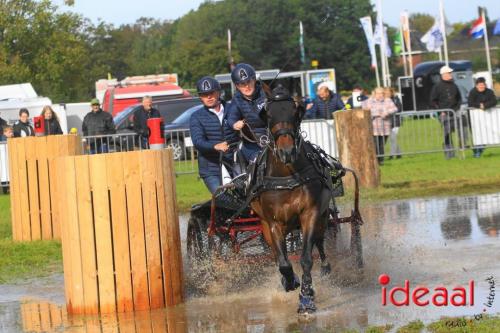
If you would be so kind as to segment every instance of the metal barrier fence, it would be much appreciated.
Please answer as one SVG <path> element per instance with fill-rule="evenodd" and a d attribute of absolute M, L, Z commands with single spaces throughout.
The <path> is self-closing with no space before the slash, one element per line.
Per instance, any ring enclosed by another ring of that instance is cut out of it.
<path fill-rule="evenodd" d="M 332 156 L 337 158 L 339 156 L 336 135 L 336 130 L 334 124 L 334 120 L 328 120 L 319 119 L 315 120 L 304 120 L 301 124 L 301 129 L 304 139 L 309 141 L 321 147 L 326 152 Z"/>
<path fill-rule="evenodd" d="M 454 157 L 460 152 L 460 157 L 465 158 L 464 151 L 471 148 L 475 151 L 487 147 L 500 146 L 500 108 L 493 108 L 485 110 L 470 108 L 464 108 L 458 111 L 448 109 L 413 111 L 406 111 L 392 115 L 389 135 L 385 136 L 373 137 L 378 157 L 395 157 L 406 155 L 443 152 L 446 158 Z M 396 125 L 400 122 L 399 126 L 391 126 Z"/>
<path fill-rule="evenodd" d="M 395 114 L 389 119 L 373 118 L 372 122 L 374 129 L 374 141 L 377 156 L 382 160 L 382 157 L 399 157 L 405 155 L 444 152 L 450 157 L 463 146 L 460 128 L 462 123 L 457 119 L 457 115 L 455 111 L 451 109 L 442 109 L 438 110 L 406 111 Z"/>
<path fill-rule="evenodd" d="M 7 188 L 9 184 L 10 179 L 9 174 L 8 151 L 8 149 L 7 142 L 3 141 L 4 142 L 0 142 L 0 185 L 3 189 L 3 194 L 7 193 Z"/>

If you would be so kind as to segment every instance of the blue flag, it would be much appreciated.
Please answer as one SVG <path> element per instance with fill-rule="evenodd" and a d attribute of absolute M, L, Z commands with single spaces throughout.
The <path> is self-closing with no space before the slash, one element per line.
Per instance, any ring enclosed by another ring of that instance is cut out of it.
<path fill-rule="evenodd" d="M 500 19 L 498 20 L 497 21 L 493 31 L 493 35 L 500 35 Z"/>

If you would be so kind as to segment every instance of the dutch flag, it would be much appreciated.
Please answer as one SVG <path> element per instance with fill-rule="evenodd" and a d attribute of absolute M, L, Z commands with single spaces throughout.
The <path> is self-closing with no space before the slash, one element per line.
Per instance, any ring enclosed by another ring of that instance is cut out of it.
<path fill-rule="evenodd" d="M 484 36 L 486 27 L 483 17 L 479 17 L 473 24 L 472 27 L 469 32 L 469 36 L 470 36 L 475 39 L 478 39 Z"/>

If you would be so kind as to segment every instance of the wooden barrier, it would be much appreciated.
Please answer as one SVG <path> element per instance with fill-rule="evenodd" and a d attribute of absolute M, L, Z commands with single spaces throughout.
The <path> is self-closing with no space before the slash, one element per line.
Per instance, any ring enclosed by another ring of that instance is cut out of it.
<path fill-rule="evenodd" d="M 334 113 L 335 122 L 340 161 L 345 166 L 355 170 L 360 180 L 360 186 L 368 188 L 374 188 L 378 186 L 380 182 L 380 174 L 373 139 L 373 132 L 370 111 L 358 109 L 354 110 Z M 354 180 L 350 177 L 345 177 L 344 184 L 351 189 L 354 185 Z"/>
<path fill-rule="evenodd" d="M 152 150 L 59 158 L 55 160 L 54 166 L 59 177 L 56 186 L 59 197 L 59 213 L 65 222 L 62 228 L 62 243 L 66 301 L 68 313 L 83 313 L 87 314 L 121 312 L 159 308 L 180 303 L 183 299 L 182 263 L 178 219 L 176 207 L 174 167 L 171 148 L 157 151 Z"/>
<path fill-rule="evenodd" d="M 11 215 L 13 240 L 18 241 L 60 239 L 60 221 L 54 208 L 59 197 L 54 194 L 54 183 L 58 177 L 51 166 L 51 160 L 57 157 L 77 155 L 81 153 L 81 140 L 79 136 L 71 135 L 54 135 L 56 136 L 15 138 L 8 139 L 8 146 L 10 181 Z"/>
<path fill-rule="evenodd" d="M 183 333 L 188 332 L 187 318 L 183 308 L 168 309 L 167 311 L 160 310 L 144 311 L 133 313 L 118 313 L 95 316 L 68 315 L 64 306 L 54 304 L 39 300 L 26 299 L 21 301 L 20 309 L 22 328 L 23 332 L 71 332 L 76 333 L 80 332 L 85 333 L 91 332 L 95 333 L 116 332 L 145 333 Z"/>

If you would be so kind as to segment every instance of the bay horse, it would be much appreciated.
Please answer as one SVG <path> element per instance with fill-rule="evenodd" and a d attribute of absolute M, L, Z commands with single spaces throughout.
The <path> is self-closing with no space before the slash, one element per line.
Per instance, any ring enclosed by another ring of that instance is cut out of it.
<path fill-rule="evenodd" d="M 268 100 L 261 116 L 268 126 L 267 148 L 261 157 L 262 161 L 257 163 L 257 171 L 260 163 L 265 163 L 262 186 L 251 202 L 251 207 L 261 220 L 264 238 L 271 248 L 282 275 L 281 282 L 286 292 L 300 288 L 298 313 L 305 315 L 315 312 L 314 293 L 311 274 L 313 263 L 312 247 L 317 246 L 321 261 L 321 274 L 330 274 L 331 268 L 324 251 L 324 235 L 328 226 L 329 204 L 332 195 L 323 174 L 313 167 L 307 147 L 300 132 L 300 124 L 305 112 L 305 106 L 293 99 L 285 88 L 278 86 L 268 96 Z M 303 272 L 301 282 L 295 273 L 287 256 L 286 235 L 299 226 L 302 232 L 303 246 L 300 261 Z"/>

